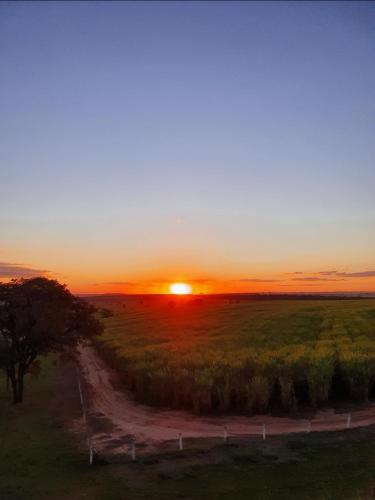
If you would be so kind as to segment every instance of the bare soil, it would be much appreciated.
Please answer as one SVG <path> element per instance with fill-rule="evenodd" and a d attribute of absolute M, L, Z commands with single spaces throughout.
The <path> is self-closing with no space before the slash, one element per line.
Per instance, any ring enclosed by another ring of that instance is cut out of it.
<path fill-rule="evenodd" d="M 348 429 L 348 413 L 331 409 L 318 410 L 309 420 L 299 418 L 283 417 L 268 415 L 244 416 L 197 416 L 184 411 L 158 409 L 137 403 L 132 399 L 130 393 L 116 389 L 115 375 L 100 357 L 92 346 L 87 344 L 78 346 L 78 359 L 82 381 L 84 399 L 87 415 L 87 420 L 92 442 L 96 450 L 112 454 L 129 453 L 132 440 L 136 443 L 137 448 L 151 453 L 165 448 L 167 443 L 173 442 L 176 448 L 180 432 L 184 440 L 202 438 L 223 439 L 225 427 L 229 438 L 256 436 L 262 437 L 263 425 L 266 425 L 266 435 L 284 435 L 294 433 L 331 431 Z M 371 404 L 365 408 L 351 409 L 351 428 L 363 427 L 375 424 L 375 405 Z"/>

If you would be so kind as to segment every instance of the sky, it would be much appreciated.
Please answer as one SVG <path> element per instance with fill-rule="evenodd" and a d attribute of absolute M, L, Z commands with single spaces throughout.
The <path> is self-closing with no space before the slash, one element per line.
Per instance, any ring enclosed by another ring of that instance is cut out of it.
<path fill-rule="evenodd" d="M 170 281 L 188 281 L 196 293 L 220 292 L 375 291 L 375 2 L 21 2 L 0 2 L 0 280 L 41 274 L 58 279 L 78 293 L 157 293 L 167 291 Z"/>

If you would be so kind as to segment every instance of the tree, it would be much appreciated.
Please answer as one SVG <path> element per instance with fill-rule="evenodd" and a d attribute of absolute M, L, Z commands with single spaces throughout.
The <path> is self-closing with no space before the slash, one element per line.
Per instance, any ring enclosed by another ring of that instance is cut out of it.
<path fill-rule="evenodd" d="M 14 403 L 22 402 L 24 389 L 24 378 L 38 356 L 52 352 L 63 352 L 77 344 L 78 341 L 89 338 L 102 332 L 102 324 L 95 318 L 95 307 L 72 295 L 66 287 L 55 280 L 39 277 L 38 278 L 13 280 L 5 284 L 0 282 L 0 365 L 5 371 L 12 388 Z"/>

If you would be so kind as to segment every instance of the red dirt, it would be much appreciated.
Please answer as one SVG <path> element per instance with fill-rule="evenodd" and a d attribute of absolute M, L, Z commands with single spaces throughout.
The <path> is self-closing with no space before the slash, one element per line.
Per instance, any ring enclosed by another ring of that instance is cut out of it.
<path fill-rule="evenodd" d="M 140 404 L 131 399 L 128 393 L 117 390 L 111 382 L 112 375 L 109 369 L 93 348 L 88 345 L 81 345 L 78 349 L 80 369 L 90 392 L 86 402 L 89 412 L 93 412 L 107 423 L 105 431 L 93 431 L 92 440 L 97 450 L 109 450 L 113 453 L 122 453 L 129 450 L 130 437 L 148 450 L 155 451 L 164 441 L 177 440 L 180 432 L 184 438 L 210 438 L 223 437 L 224 428 L 227 428 L 228 436 L 262 435 L 262 425 L 265 424 L 267 435 L 278 435 L 302 432 L 307 432 L 308 420 L 267 415 L 245 416 L 218 416 L 206 417 L 193 415 L 185 411 L 161 410 Z M 347 429 L 347 413 L 336 413 L 332 408 L 316 412 L 311 420 L 311 431 L 332 431 Z M 364 409 L 359 409 L 351 413 L 351 428 L 368 426 L 375 423 L 375 405 L 371 405 Z"/>

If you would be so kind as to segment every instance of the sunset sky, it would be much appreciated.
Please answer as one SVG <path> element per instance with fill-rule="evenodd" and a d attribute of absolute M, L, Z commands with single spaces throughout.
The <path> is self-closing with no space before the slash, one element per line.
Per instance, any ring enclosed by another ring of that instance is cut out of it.
<path fill-rule="evenodd" d="M 375 291 L 375 3 L 369 2 L 134 2 L 0 2 L 0 279 L 43 274 L 67 283 L 74 292 L 166 292 L 171 281 L 185 281 L 193 285 L 193 292 L 280 291 Z"/>

